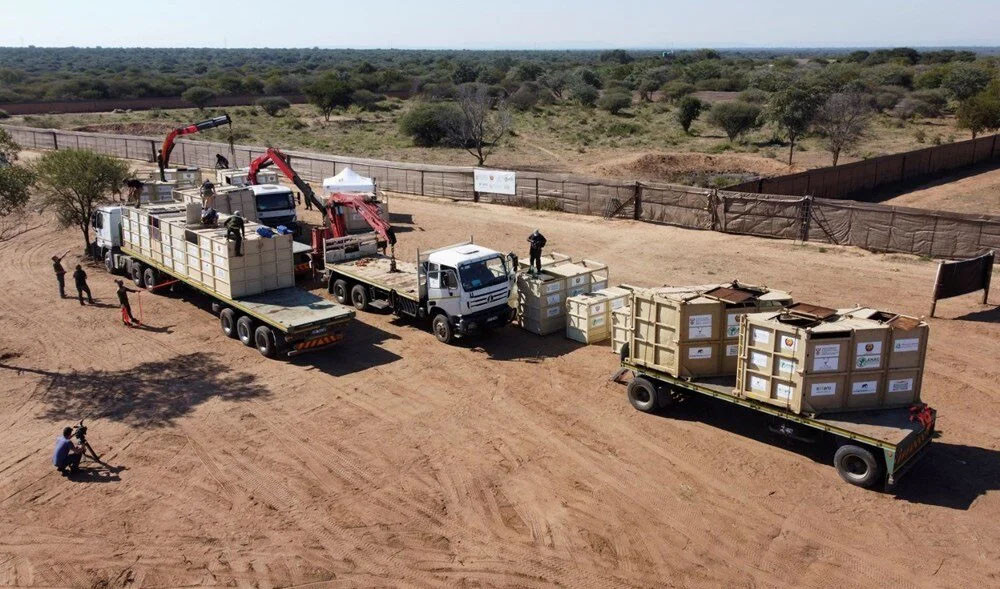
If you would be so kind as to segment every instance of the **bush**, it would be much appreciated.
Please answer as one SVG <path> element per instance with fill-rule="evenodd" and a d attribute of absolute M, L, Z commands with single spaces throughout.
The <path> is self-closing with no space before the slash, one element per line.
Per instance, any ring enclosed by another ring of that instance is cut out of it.
<path fill-rule="evenodd" d="M 893 86 L 882 86 L 875 94 L 875 105 L 878 110 L 882 112 L 892 110 L 901 99 L 905 96 L 906 92 L 904 88 Z"/>
<path fill-rule="evenodd" d="M 451 128 L 461 119 L 462 114 L 454 104 L 444 103 L 422 103 L 415 106 L 400 118 L 399 125 L 402 134 L 412 137 L 414 145 L 427 147 L 440 145 L 446 142 Z"/>
<path fill-rule="evenodd" d="M 696 91 L 695 85 L 678 80 L 674 80 L 664 84 L 661 90 L 665 99 L 672 101 L 676 101 Z"/>
<path fill-rule="evenodd" d="M 594 87 L 581 81 L 577 81 L 572 88 L 572 92 L 573 98 L 583 106 L 594 106 L 599 96 L 599 91 Z"/>
<path fill-rule="evenodd" d="M 357 89 L 352 94 L 351 101 L 360 108 L 365 111 L 373 111 L 378 109 L 378 104 L 386 100 L 386 96 L 363 89 Z"/>
<path fill-rule="evenodd" d="M 691 124 L 695 121 L 706 106 L 702 101 L 695 97 L 691 96 L 687 96 L 681 99 L 676 116 L 678 121 L 685 133 L 689 133 Z"/>
<path fill-rule="evenodd" d="M 2 109 L 0 109 L 0 120 L 11 118 L 8 112 Z"/>
<path fill-rule="evenodd" d="M 740 101 L 716 103 L 709 111 L 708 123 L 723 130 L 732 142 L 752 129 L 760 128 L 762 124 L 761 116 L 762 110 L 759 106 Z"/>
<path fill-rule="evenodd" d="M 216 97 L 216 93 L 212 89 L 202 86 L 192 86 L 186 90 L 181 94 L 182 99 L 192 104 L 200 110 L 202 110 L 210 103 L 212 99 Z"/>
<path fill-rule="evenodd" d="M 768 93 L 762 90 L 756 88 L 753 88 L 742 91 L 739 95 L 739 99 L 748 103 L 761 105 L 766 103 L 768 99 Z"/>
<path fill-rule="evenodd" d="M 539 100 L 540 94 L 538 85 L 533 83 L 524 83 L 509 97 L 508 102 L 514 109 L 521 111 L 526 111 L 535 107 Z"/>
<path fill-rule="evenodd" d="M 631 106 L 632 100 L 630 95 L 622 91 L 610 91 L 601 96 L 597 103 L 598 107 L 612 114 L 617 115 L 623 110 Z"/>
<path fill-rule="evenodd" d="M 264 97 L 257 100 L 255 104 L 263 110 L 267 114 L 272 117 L 276 116 L 281 112 L 290 108 L 291 105 L 289 101 L 283 97 Z"/>

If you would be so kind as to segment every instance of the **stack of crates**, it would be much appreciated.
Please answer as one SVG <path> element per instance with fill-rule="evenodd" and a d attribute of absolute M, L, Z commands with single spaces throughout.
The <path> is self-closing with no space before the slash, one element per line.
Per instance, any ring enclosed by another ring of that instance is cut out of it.
<path fill-rule="evenodd" d="M 243 187 L 249 185 L 248 179 L 249 167 L 237 169 L 216 170 L 216 182 L 217 186 L 232 186 Z M 262 169 L 257 171 L 257 184 L 278 184 L 278 180 L 277 171 Z"/>
<path fill-rule="evenodd" d="M 565 330 L 567 325 L 566 298 L 606 288 L 608 284 L 608 266 L 592 260 L 573 261 L 560 253 L 543 257 L 542 271 L 536 275 L 523 271 L 518 274 L 516 286 L 516 296 L 517 324 L 528 331 L 540 335 L 546 335 Z"/>
<path fill-rule="evenodd" d="M 166 180 L 174 182 L 178 188 L 197 187 L 202 183 L 202 173 L 200 168 L 185 166 L 177 166 L 179 167 L 168 168 L 164 169 L 164 176 Z"/>
<path fill-rule="evenodd" d="M 173 201 L 173 192 L 176 187 L 176 182 L 172 181 L 146 180 L 142 182 L 142 187 L 140 195 L 140 204 L 164 204 Z"/>
<path fill-rule="evenodd" d="M 567 315 L 566 338 L 586 344 L 600 343 L 612 337 L 612 315 L 615 310 L 626 307 L 632 291 L 619 287 L 609 287 L 589 293 L 580 294 L 567 299 Z"/>
<path fill-rule="evenodd" d="M 237 186 L 217 186 L 215 190 L 212 207 L 221 214 L 229 215 L 236 211 L 240 211 L 242 216 L 245 220 L 257 222 L 256 199 L 251 189 Z M 200 188 L 187 188 L 174 190 L 174 199 L 186 204 L 191 203 L 197 204 L 201 208 L 205 208 L 207 198 L 202 195 Z"/>

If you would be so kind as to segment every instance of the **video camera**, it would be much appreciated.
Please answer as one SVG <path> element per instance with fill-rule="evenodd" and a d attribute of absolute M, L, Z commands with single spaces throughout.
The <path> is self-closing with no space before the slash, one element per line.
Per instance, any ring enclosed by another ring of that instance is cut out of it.
<path fill-rule="evenodd" d="M 88 428 L 84 425 L 83 420 L 81 420 L 77 425 L 73 427 L 73 432 L 72 436 L 76 438 L 82 448 L 89 452 L 91 457 L 97 462 L 101 462 L 100 457 L 93 449 L 88 442 L 86 438 Z"/>

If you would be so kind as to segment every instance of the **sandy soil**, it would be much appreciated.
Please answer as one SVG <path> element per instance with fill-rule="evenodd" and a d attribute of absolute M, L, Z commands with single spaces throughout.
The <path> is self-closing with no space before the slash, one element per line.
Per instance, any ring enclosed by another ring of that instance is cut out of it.
<path fill-rule="evenodd" d="M 891 198 L 884 201 L 885 204 L 944 210 L 966 213 L 1000 214 L 1000 169 L 991 169 L 987 167 L 955 173 L 914 188 L 902 194 L 890 193 Z"/>
<path fill-rule="evenodd" d="M 801 168 L 773 160 L 746 154 L 715 154 L 655 152 L 631 154 L 597 164 L 586 170 L 588 174 L 603 177 L 651 180 L 676 179 L 678 176 L 706 174 L 739 174 L 768 177 L 803 171 Z"/>
<path fill-rule="evenodd" d="M 438 344 L 424 328 L 379 314 L 361 314 L 341 347 L 291 362 L 263 361 L 256 352 L 224 337 L 201 299 L 139 295 L 148 330 L 124 329 L 113 306 L 112 278 L 96 267 L 89 270 L 99 307 L 58 299 L 47 257 L 79 243 L 78 235 L 47 224 L 0 246 L 8 290 L 0 301 L 0 418 L 0 584 L 9 586 L 148 587 L 200 586 L 721 587 L 982 587 L 1000 584 L 1000 393 L 1000 313 L 967 297 L 942 302 L 933 325 L 924 398 L 938 408 L 942 437 L 893 493 L 868 492 L 842 483 L 829 465 L 830 450 L 775 441 L 759 417 L 705 401 L 686 404 L 668 416 L 642 415 L 628 406 L 622 386 L 607 382 L 617 363 L 607 346 L 579 346 L 557 335 L 540 338 L 512 327 L 481 340 L 450 347 Z M 607 261 L 615 282 L 685 284 L 734 278 L 790 289 L 798 299 L 829 305 L 859 303 L 924 314 L 935 265 L 920 260 L 630 222 L 396 196 L 391 205 L 403 255 L 475 234 L 477 242 L 522 252 L 528 232 L 541 226 L 552 249 Z M 79 482 L 60 477 L 50 466 L 51 445 L 63 426 L 88 417 L 91 442 L 119 472 L 94 471 Z"/>

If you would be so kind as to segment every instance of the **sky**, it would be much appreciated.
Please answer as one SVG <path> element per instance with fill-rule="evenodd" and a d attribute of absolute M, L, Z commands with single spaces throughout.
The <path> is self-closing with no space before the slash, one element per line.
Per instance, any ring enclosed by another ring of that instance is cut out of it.
<path fill-rule="evenodd" d="M 0 0 L 0 46 L 209 47 L 266 47 L 520 49 L 764 47 L 1000 46 L 1000 0 L 587 0 L 565 1 L 544 0 L 487 2 L 443 0 L 392 0 L 339 2 L 327 0 L 261 1 L 149 0 Z"/>

